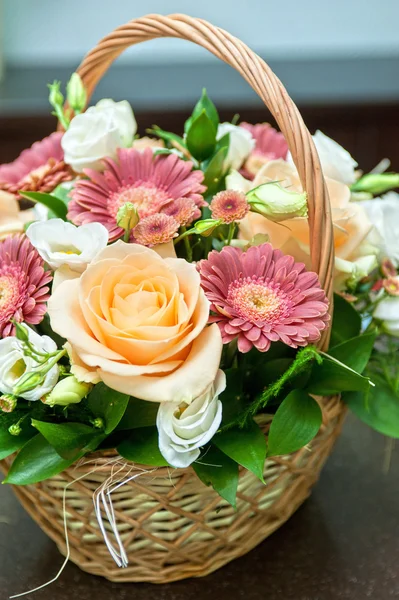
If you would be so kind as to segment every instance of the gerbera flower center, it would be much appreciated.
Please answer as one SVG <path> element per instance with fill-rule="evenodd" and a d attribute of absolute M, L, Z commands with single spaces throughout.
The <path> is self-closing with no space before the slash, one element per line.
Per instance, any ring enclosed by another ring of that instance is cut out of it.
<path fill-rule="evenodd" d="M 261 277 L 247 277 L 232 282 L 229 287 L 227 300 L 240 316 L 254 323 L 262 322 L 267 323 L 272 323 L 285 317 L 289 311 L 290 304 L 289 299 L 285 293 L 281 290 L 279 284 Z"/>
<path fill-rule="evenodd" d="M 8 308 L 13 307 L 18 299 L 19 295 L 19 290 L 18 279 L 12 276 L 12 274 L 7 274 L 3 275 L 0 275 L 0 313 L 4 313 Z"/>
<path fill-rule="evenodd" d="M 159 209 L 170 201 L 171 197 L 161 188 L 150 182 L 137 182 L 133 185 L 123 187 L 109 197 L 108 202 L 108 212 L 116 219 L 117 213 L 119 208 L 128 202 L 134 204 L 138 211 L 141 218 L 157 213 Z"/>

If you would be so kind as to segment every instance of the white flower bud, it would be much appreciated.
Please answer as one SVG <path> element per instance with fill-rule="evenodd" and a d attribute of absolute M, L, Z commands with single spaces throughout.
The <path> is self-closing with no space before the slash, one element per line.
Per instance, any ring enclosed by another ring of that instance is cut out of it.
<path fill-rule="evenodd" d="M 79 382 L 74 375 L 70 375 L 58 382 L 51 392 L 44 397 L 43 402 L 47 405 L 52 406 L 56 405 L 63 406 L 80 403 L 83 398 L 85 398 L 93 386 L 88 383 Z"/>
<path fill-rule="evenodd" d="M 302 193 L 290 191 L 282 187 L 276 183 L 266 183 L 259 186 L 247 193 L 247 197 L 252 212 L 257 212 L 273 222 L 279 222 L 296 217 L 307 217 L 307 197 L 306 193 Z"/>

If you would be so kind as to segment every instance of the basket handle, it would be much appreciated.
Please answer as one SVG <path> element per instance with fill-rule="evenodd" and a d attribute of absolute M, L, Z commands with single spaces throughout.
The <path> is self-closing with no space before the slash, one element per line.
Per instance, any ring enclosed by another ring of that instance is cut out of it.
<path fill-rule="evenodd" d="M 242 42 L 227 32 L 203 20 L 180 14 L 165 16 L 155 14 L 133 20 L 119 27 L 101 40 L 93 50 L 86 55 L 78 70 L 90 98 L 97 84 L 115 59 L 127 48 L 140 42 L 163 37 L 181 38 L 198 44 L 237 70 L 263 101 L 274 117 L 287 142 L 304 190 L 306 190 L 308 198 L 308 214 L 310 233 L 310 246 L 312 269 L 318 273 L 320 281 L 330 301 L 330 312 L 332 308 L 332 279 L 334 259 L 333 231 L 328 193 L 322 172 L 318 155 L 311 136 L 297 108 L 280 81 L 265 62 Z M 329 334 L 327 329 L 319 344 L 324 349 L 328 345 Z"/>

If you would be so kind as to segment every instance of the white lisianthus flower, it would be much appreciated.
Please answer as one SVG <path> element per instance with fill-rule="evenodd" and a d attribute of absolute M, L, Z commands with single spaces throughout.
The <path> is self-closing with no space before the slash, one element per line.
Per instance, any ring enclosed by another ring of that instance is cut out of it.
<path fill-rule="evenodd" d="M 324 176 L 349 185 L 353 184 L 356 180 L 356 175 L 355 170 L 358 164 L 352 157 L 349 152 L 335 141 L 324 134 L 319 130 L 312 136 L 319 156 Z M 294 165 L 291 153 L 288 152 L 287 161 Z"/>
<path fill-rule="evenodd" d="M 255 147 L 255 140 L 249 131 L 242 127 L 240 127 L 228 122 L 219 124 L 217 132 L 217 140 L 219 140 L 227 134 L 229 134 L 229 147 L 225 162 L 224 169 L 238 169 L 242 166 L 246 159 Z"/>
<path fill-rule="evenodd" d="M 162 454 L 169 464 L 177 468 L 186 468 L 200 456 L 200 448 L 210 441 L 217 431 L 222 420 L 222 404 L 218 397 L 226 387 L 226 378 L 224 372 L 219 369 L 214 383 L 209 386 L 202 395 L 187 403 L 166 402 L 161 404 L 157 416 L 157 426 L 159 434 L 159 448 Z"/>
<path fill-rule="evenodd" d="M 374 318 L 382 322 L 382 327 L 385 333 L 399 338 L 399 296 L 388 296 L 379 301 L 373 314 Z"/>
<path fill-rule="evenodd" d="M 66 266 L 71 270 L 78 273 L 82 273 L 97 254 L 108 245 L 108 230 L 101 223 L 90 223 L 80 226 L 76 226 L 61 219 L 51 219 L 47 221 L 31 223 L 26 233 L 32 245 L 36 248 L 43 260 L 49 264 L 53 270 Z"/>
<path fill-rule="evenodd" d="M 12 336 L 0 339 L 0 391 L 4 394 L 12 394 L 14 389 L 20 381 L 21 377 L 27 374 L 36 372 L 41 366 L 32 358 L 24 354 L 22 343 L 15 337 Z M 44 382 L 28 392 L 21 393 L 21 397 L 29 401 L 34 401 L 38 400 L 51 391 L 57 382 L 59 375 L 59 369 L 56 363 L 45 376 Z M 31 344 L 40 352 L 51 353 L 57 351 L 57 345 L 49 336 L 41 336 L 29 328 L 25 326 L 28 333 L 28 337 Z"/>
<path fill-rule="evenodd" d="M 379 235 L 379 240 L 376 244 L 380 251 L 380 258 L 388 258 L 397 266 L 399 266 L 399 194 L 395 192 L 390 192 L 379 198 L 359 202 L 364 208 Z"/>
<path fill-rule="evenodd" d="M 131 146 L 137 129 L 137 124 L 130 104 L 126 101 L 115 102 L 110 99 L 103 99 L 84 113 L 80 114 L 73 118 L 69 127 L 62 138 L 61 143 L 65 156 L 65 162 L 71 166 L 76 172 L 81 172 L 86 168 L 101 170 L 103 166 L 101 160 L 106 157 L 117 159 L 117 148 Z"/>

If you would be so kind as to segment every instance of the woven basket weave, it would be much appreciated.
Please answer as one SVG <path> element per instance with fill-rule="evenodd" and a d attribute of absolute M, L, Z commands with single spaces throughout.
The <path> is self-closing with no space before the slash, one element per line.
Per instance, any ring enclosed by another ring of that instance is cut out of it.
<path fill-rule="evenodd" d="M 14 488 L 15 493 L 27 511 L 39 525 L 56 543 L 62 553 L 66 552 L 63 503 L 65 494 L 65 501 L 71 560 L 87 572 L 105 577 L 113 581 L 162 583 L 207 574 L 250 550 L 287 520 L 307 497 L 340 431 L 345 411 L 338 397 L 319 399 L 323 415 L 323 423 L 319 433 L 309 446 L 290 456 L 270 458 L 265 465 L 265 485 L 246 469 L 240 469 L 240 475 L 236 511 L 210 489 L 200 483 L 192 469 L 148 468 L 127 463 L 114 452 L 98 453 L 86 458 L 59 475 L 39 484 Z M 151 15 L 130 22 L 105 37 L 86 57 L 78 70 L 90 97 L 96 85 L 113 61 L 127 48 L 142 41 L 163 37 L 181 38 L 199 44 L 233 67 L 245 78 L 271 111 L 287 141 L 304 189 L 307 190 L 312 264 L 328 297 L 332 301 L 333 235 L 328 195 L 317 154 L 311 137 L 297 109 L 280 82 L 263 60 L 240 41 L 221 29 L 201 20 L 182 15 L 163 16 Z M 94 512 L 93 495 L 109 477 L 128 478 L 135 471 L 141 475 L 113 492 L 113 504 L 119 533 L 129 559 L 129 567 L 121 569 L 116 566 L 106 547 Z M 261 424 L 266 436 L 271 419 L 262 417 Z M 320 341 L 320 347 L 325 349 L 328 345 L 328 330 Z M 6 473 L 11 463 L 11 457 L 0 463 Z"/>

